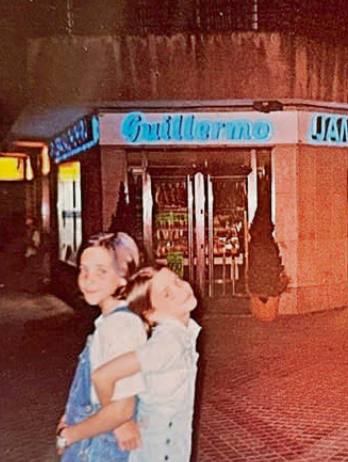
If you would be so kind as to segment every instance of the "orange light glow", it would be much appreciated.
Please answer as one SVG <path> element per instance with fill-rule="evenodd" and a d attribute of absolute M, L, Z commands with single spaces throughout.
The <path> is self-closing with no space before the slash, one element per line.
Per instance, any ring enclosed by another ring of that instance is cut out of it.
<path fill-rule="evenodd" d="M 26 160 L 26 166 L 25 170 L 26 174 L 26 180 L 30 181 L 33 180 L 34 176 L 32 167 L 31 162 L 29 156 Z"/>
<path fill-rule="evenodd" d="M 48 152 L 48 148 L 45 144 L 42 149 L 41 154 L 42 163 L 41 164 L 41 170 L 43 175 L 48 175 L 50 172 L 50 161 Z"/>
<path fill-rule="evenodd" d="M 44 145 L 44 143 L 40 141 L 15 141 L 13 144 L 16 146 L 22 147 L 37 148 L 45 146 Z"/>

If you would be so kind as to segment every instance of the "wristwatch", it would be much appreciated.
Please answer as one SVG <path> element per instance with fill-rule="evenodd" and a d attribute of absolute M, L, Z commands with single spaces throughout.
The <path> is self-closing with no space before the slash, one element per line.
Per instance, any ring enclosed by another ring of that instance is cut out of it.
<path fill-rule="evenodd" d="M 56 448 L 60 450 L 65 450 L 69 445 L 67 438 L 62 435 L 62 431 L 67 427 L 62 427 L 58 432 L 56 436 Z"/>

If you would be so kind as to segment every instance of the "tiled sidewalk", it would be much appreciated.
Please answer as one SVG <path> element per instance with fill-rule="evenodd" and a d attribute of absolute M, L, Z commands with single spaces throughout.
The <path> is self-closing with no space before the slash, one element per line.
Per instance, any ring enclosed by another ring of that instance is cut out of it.
<path fill-rule="evenodd" d="M 207 330 L 205 348 L 206 368 L 201 408 L 197 462 L 241 462 L 292 461 L 301 462 L 348 461 L 348 318 L 348 309 L 336 311 L 296 317 L 283 317 L 270 324 L 263 324 L 250 317 L 230 317 L 210 314 L 206 317 Z"/>
<path fill-rule="evenodd" d="M 348 308 L 329 312 L 289 317 L 281 317 L 269 324 L 264 324 L 245 314 L 235 315 L 232 307 L 215 313 L 212 306 L 203 317 L 202 346 L 204 350 L 201 356 L 204 367 L 200 375 L 201 392 L 198 404 L 200 408 L 199 423 L 195 429 L 198 439 L 193 462 L 282 462 L 286 461 L 303 462 L 348 461 Z M 0 418 L 0 459 L 9 462 L 52 462 L 56 460 L 54 453 L 54 437 L 55 425 L 62 411 L 75 362 L 92 320 L 90 311 L 75 313 L 52 296 L 9 293 L 2 292 L 0 299 L 1 350 L 7 354 L 0 355 L 0 392 L 2 399 Z"/>

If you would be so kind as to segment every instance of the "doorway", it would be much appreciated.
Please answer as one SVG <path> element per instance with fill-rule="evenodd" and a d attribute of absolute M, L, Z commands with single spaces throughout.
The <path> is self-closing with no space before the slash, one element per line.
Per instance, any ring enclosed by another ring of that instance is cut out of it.
<path fill-rule="evenodd" d="M 202 296 L 215 297 L 241 296 L 246 294 L 245 278 L 247 269 L 248 245 L 248 231 L 247 176 L 246 172 L 233 175 L 222 175 L 207 171 L 180 172 L 177 168 L 171 172 L 166 169 L 148 169 L 143 175 L 143 193 L 144 243 L 149 253 L 153 254 L 157 263 L 168 265 L 182 277 L 190 281 Z"/>

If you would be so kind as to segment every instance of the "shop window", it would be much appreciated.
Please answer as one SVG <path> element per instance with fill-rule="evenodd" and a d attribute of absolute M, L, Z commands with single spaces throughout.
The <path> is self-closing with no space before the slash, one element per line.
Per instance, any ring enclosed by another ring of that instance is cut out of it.
<path fill-rule="evenodd" d="M 59 165 L 58 170 L 58 225 L 59 257 L 60 260 L 72 265 L 76 265 L 77 252 L 82 240 L 81 202 L 81 183 L 80 162 L 69 162 Z"/>

